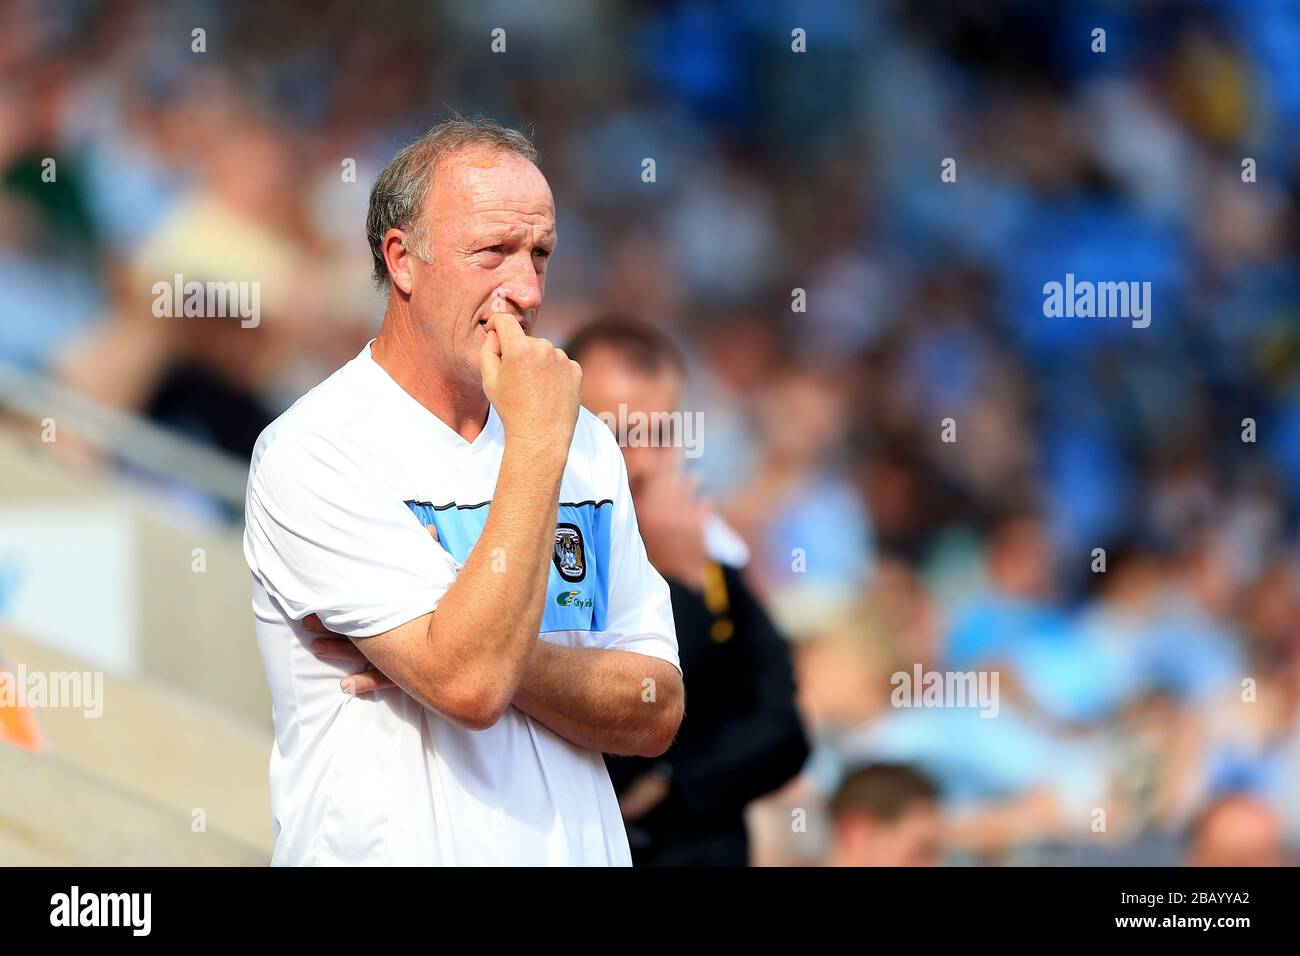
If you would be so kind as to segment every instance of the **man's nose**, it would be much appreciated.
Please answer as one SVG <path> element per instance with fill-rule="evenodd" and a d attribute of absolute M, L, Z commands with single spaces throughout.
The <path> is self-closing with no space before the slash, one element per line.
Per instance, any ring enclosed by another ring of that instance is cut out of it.
<path fill-rule="evenodd" d="M 511 263 L 512 268 L 508 277 L 500 288 L 501 292 L 522 311 L 526 312 L 539 309 L 542 299 L 542 288 L 539 276 L 531 260 L 531 255 L 525 254 L 513 258 L 517 260 Z"/>

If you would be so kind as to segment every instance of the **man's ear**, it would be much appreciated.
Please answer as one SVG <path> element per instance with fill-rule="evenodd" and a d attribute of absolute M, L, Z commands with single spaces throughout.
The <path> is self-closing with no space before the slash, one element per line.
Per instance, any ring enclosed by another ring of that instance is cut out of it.
<path fill-rule="evenodd" d="M 395 228 L 389 230 L 385 235 L 383 243 L 383 251 L 389 277 L 394 287 L 407 296 L 412 295 L 414 280 L 413 269 L 415 258 L 406 244 L 406 234 Z"/>

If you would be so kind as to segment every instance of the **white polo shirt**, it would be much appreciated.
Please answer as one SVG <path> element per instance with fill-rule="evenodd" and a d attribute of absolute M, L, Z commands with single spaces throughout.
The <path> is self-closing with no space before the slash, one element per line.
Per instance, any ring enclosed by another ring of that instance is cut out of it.
<path fill-rule="evenodd" d="M 600 753 L 573 745 L 513 707 L 487 731 L 469 731 L 394 688 L 353 698 L 340 691 L 339 679 L 357 667 L 316 658 L 301 620 L 314 612 L 330 630 L 358 639 L 379 634 L 435 609 L 484 528 L 504 449 L 503 429 L 494 408 L 481 435 L 469 443 L 405 392 L 372 358 L 368 347 L 300 400 L 262 433 L 253 453 L 247 493 L 244 551 L 252 573 L 257 638 L 272 693 L 275 739 L 270 768 L 275 864 L 630 865 L 621 813 Z M 579 415 L 561 486 L 559 514 L 540 637 L 552 643 L 633 651 L 679 665 L 668 587 L 649 563 L 638 531 L 621 454 L 610 430 L 583 408 Z M 438 541 L 425 529 L 437 525 Z"/>

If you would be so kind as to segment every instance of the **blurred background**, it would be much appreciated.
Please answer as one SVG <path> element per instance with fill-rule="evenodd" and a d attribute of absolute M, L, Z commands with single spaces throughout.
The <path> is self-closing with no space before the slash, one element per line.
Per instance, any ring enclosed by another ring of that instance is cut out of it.
<path fill-rule="evenodd" d="M 539 332 L 557 341 L 601 311 L 628 311 L 669 331 L 689 362 L 689 408 L 703 413 L 703 455 L 690 463 L 718 510 L 750 546 L 749 580 L 789 640 L 812 753 L 798 778 L 748 810 L 754 864 L 819 865 L 834 852 L 833 794 L 864 763 L 903 768 L 937 793 L 945 862 L 1031 865 L 1294 861 L 1300 827 L 1300 5 L 1284 0 L 1202 2 L 594 2 L 50 2 L 0 5 L 0 654 L 8 669 L 103 672 L 103 716 L 39 707 L 0 723 L 0 863 L 264 863 L 269 857 L 270 704 L 253 635 L 240 537 L 247 458 L 260 429 L 374 336 L 384 307 L 370 284 L 364 221 L 370 182 L 397 149 L 453 110 L 532 130 L 558 203 L 559 236 Z M 176 274 L 260 282 L 261 322 L 155 317 L 153 284 Z M 997 670 L 1000 712 L 891 707 L 891 674 L 925 670 Z M 1043 283 L 1085 280 L 1151 282 L 1152 321 L 1043 317 Z M 888 798 L 858 801 L 892 819 Z"/>

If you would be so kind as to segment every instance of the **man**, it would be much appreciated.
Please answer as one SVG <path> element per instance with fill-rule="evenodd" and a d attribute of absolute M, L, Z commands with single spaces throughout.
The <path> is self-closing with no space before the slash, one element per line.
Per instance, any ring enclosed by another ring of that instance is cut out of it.
<path fill-rule="evenodd" d="M 937 865 L 941 858 L 942 825 L 938 805 L 938 790 L 928 777 L 905 765 L 878 763 L 862 767 L 848 774 L 841 783 L 830 804 L 833 823 L 832 846 L 827 866 L 869 866 L 912 867 Z"/>
<path fill-rule="evenodd" d="M 692 481 L 682 472 L 683 445 L 694 430 L 684 428 L 680 405 L 685 376 L 685 364 L 669 337 L 654 327 L 627 316 L 611 315 L 588 323 L 570 341 L 566 352 L 583 366 L 582 404 L 608 424 L 629 426 L 620 439 L 641 530 L 650 560 L 669 582 L 683 669 L 690 689 L 691 707 L 673 747 L 659 759 L 610 755 L 606 762 L 619 795 L 636 865 L 747 865 L 748 839 L 743 813 L 747 803 L 777 789 L 800 771 L 809 748 L 794 702 L 795 690 L 787 645 L 741 577 L 748 550 L 698 494 Z"/>
<path fill-rule="evenodd" d="M 276 864 L 630 864 L 629 847 L 601 752 L 655 756 L 666 751 L 682 718 L 683 696 L 668 588 L 645 557 L 617 444 L 599 420 L 578 408 L 581 369 L 547 341 L 533 336 L 556 232 L 552 195 L 527 138 L 490 122 L 460 120 L 441 124 L 396 155 L 372 188 L 367 226 L 376 280 L 389 289 L 380 335 L 353 360 L 300 400 L 263 433 L 254 452 L 248 486 L 244 548 L 252 573 L 258 641 L 273 696 L 275 731 L 271 776 Z M 314 637 L 325 629 L 349 639 L 342 645 Z"/>

